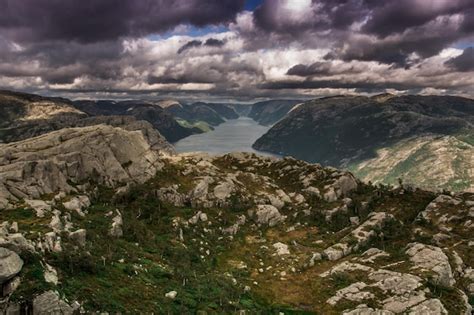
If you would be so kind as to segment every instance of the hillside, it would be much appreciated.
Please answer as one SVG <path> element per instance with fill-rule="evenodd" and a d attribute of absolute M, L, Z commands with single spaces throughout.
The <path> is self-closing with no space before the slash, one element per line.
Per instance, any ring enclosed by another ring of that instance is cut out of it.
<path fill-rule="evenodd" d="M 382 95 L 371 98 L 346 96 L 325 98 L 307 102 L 296 108 L 253 144 L 255 149 L 293 156 L 309 161 L 342 168 L 348 167 L 364 179 L 379 181 L 392 184 L 400 177 L 407 182 L 434 189 L 445 188 L 457 190 L 474 189 L 474 179 L 468 170 L 473 169 L 472 158 L 472 144 L 469 140 L 474 128 L 474 101 L 466 98 L 443 96 L 399 96 Z M 424 151 L 423 157 L 412 158 L 409 163 L 405 160 L 412 153 L 397 152 L 403 146 L 403 152 L 417 152 L 418 137 L 424 137 Z M 437 167 L 431 169 L 432 180 L 422 174 L 424 168 L 428 168 L 427 162 L 436 163 Z M 453 136 L 457 141 L 437 141 L 442 136 Z M 384 157 L 390 155 L 390 161 Z"/>
<path fill-rule="evenodd" d="M 244 311 L 252 313 L 302 312 L 324 314 L 449 314 L 469 314 L 474 295 L 473 220 L 474 195 L 469 193 L 444 195 L 416 189 L 366 185 L 357 180 L 349 173 L 289 158 L 281 159 L 259 157 L 251 154 L 237 153 L 214 157 L 203 155 L 174 155 L 171 148 L 148 122 L 128 126 L 114 127 L 105 125 L 63 129 L 12 144 L 0 144 L 0 264 L 0 282 L 3 292 L 0 308 L 10 313 L 21 312 L 70 314 L 74 312 L 145 313 L 226 313 Z"/>
<path fill-rule="evenodd" d="M 119 102 L 107 100 L 100 100 L 98 101 L 74 101 L 74 106 L 92 116 L 109 115 L 121 115 L 132 116 L 139 120 L 144 120 L 150 122 L 169 142 L 175 142 L 190 135 L 201 132 L 200 130 L 196 129 L 183 127 L 175 119 L 175 117 L 159 106 L 151 103 L 139 101 L 125 101 Z"/>
<path fill-rule="evenodd" d="M 253 104 L 249 113 L 248 116 L 263 125 L 271 125 L 275 123 L 281 119 L 296 105 L 302 102 L 301 100 L 270 100 Z"/>

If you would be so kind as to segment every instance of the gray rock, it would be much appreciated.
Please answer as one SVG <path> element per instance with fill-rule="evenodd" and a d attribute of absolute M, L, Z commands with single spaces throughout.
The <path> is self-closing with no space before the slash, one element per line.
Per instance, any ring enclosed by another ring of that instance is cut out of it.
<path fill-rule="evenodd" d="M 434 273 L 434 279 L 444 286 L 452 286 L 455 282 L 449 260 L 445 253 L 438 247 L 417 243 L 410 243 L 407 248 L 406 253 L 409 257 L 411 262 L 414 264 L 414 268 L 420 270 L 428 270 Z"/>
<path fill-rule="evenodd" d="M 42 200 L 31 200 L 27 199 L 26 198 L 25 203 L 35 211 L 37 217 L 44 217 L 45 213 L 51 211 L 51 205 Z"/>
<path fill-rule="evenodd" d="M 116 211 L 117 215 L 113 218 L 112 219 L 112 225 L 110 230 L 109 233 L 111 236 L 116 237 L 118 238 L 123 236 L 123 232 L 122 228 L 123 222 L 121 213 L 117 210 Z"/>
<path fill-rule="evenodd" d="M 67 209 L 72 211 L 76 211 L 80 216 L 84 216 L 84 213 L 81 211 L 91 205 L 90 199 L 86 196 L 77 196 L 72 198 L 72 199 L 68 201 L 63 203 L 63 206 Z"/>
<path fill-rule="evenodd" d="M 447 311 L 439 299 L 429 299 L 411 308 L 408 313 L 410 315 L 418 315 L 422 314 L 431 315 L 447 315 L 448 313 Z"/>
<path fill-rule="evenodd" d="M 357 282 L 337 291 L 335 296 L 333 296 L 327 300 L 327 303 L 334 306 L 341 300 L 343 299 L 351 301 L 358 302 L 368 299 L 371 299 L 375 297 L 373 293 L 367 291 L 363 291 L 368 285 L 363 282 Z"/>
<path fill-rule="evenodd" d="M 69 234 L 69 238 L 75 242 L 82 247 L 85 247 L 86 243 L 86 235 L 87 233 L 85 229 L 79 229 Z"/>
<path fill-rule="evenodd" d="M 23 266 L 23 260 L 19 256 L 19 255 L 12 251 L 6 248 L 0 247 L 0 285 L 4 283 L 18 274 L 21 270 Z"/>
<path fill-rule="evenodd" d="M 233 183 L 229 182 L 223 182 L 215 187 L 213 191 L 214 192 L 214 196 L 219 200 L 223 200 L 227 199 L 231 195 L 234 190 L 235 187 Z"/>
<path fill-rule="evenodd" d="M 33 315 L 40 315 L 44 314 L 57 315 L 72 315 L 73 311 L 72 307 L 67 304 L 67 303 L 60 299 L 59 295 L 55 292 L 50 290 L 36 297 L 33 301 Z"/>
<path fill-rule="evenodd" d="M 281 215 L 277 208 L 271 205 L 258 205 L 255 213 L 256 215 L 256 222 L 259 224 L 265 224 L 270 226 L 271 227 L 276 225 L 279 223 L 283 222 L 286 218 L 286 216 Z"/>

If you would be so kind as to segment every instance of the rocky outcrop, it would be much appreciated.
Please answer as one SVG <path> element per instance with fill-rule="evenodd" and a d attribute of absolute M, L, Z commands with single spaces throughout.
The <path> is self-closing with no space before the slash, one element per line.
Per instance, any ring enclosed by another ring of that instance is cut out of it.
<path fill-rule="evenodd" d="M 72 192 L 81 189 L 70 184 L 90 180 L 95 180 L 106 185 L 113 186 L 130 182 L 143 182 L 153 176 L 157 170 L 161 168 L 160 153 L 165 154 L 173 150 L 159 134 L 150 128 L 132 131 L 105 125 L 98 125 L 89 127 L 65 129 L 53 132 L 34 138 L 14 143 L 0 145 L 0 156 L 4 157 L 0 161 L 0 208 L 7 206 L 8 200 L 29 199 L 36 199 L 45 194 L 56 193 L 60 191 Z"/>
<path fill-rule="evenodd" d="M 382 212 L 374 212 L 369 215 L 366 221 L 352 231 L 348 235 L 341 239 L 341 242 L 331 246 L 323 251 L 323 255 L 330 260 L 337 260 L 347 255 L 353 251 L 368 243 L 372 238 L 376 237 L 386 223 L 394 219 L 393 215 Z"/>

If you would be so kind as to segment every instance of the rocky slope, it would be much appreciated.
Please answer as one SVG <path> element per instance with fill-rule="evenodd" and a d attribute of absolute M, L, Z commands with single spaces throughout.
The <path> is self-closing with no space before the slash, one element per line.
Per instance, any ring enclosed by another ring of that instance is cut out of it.
<path fill-rule="evenodd" d="M 240 153 L 218 156 L 169 154 L 169 147 L 150 125 L 137 127 L 93 126 L 60 130 L 32 139 L 0 146 L 4 158 L 0 165 L 0 199 L 4 201 L 0 211 L 0 282 L 2 288 L 1 307 L 8 313 L 22 312 L 71 314 L 75 312 L 144 313 L 194 313 L 198 311 L 227 313 L 245 310 L 252 313 L 298 312 L 331 314 L 469 314 L 474 300 L 473 242 L 470 237 L 474 231 L 474 195 L 469 193 L 444 195 L 426 191 L 363 184 L 349 173 L 289 158 L 284 159 L 266 158 Z"/>
<path fill-rule="evenodd" d="M 474 101 L 459 97 L 437 96 L 401 96 L 381 95 L 374 97 L 330 97 L 307 102 L 291 111 L 286 117 L 274 126 L 253 145 L 255 149 L 290 155 L 309 161 L 337 167 L 349 167 L 364 179 L 380 181 L 392 184 L 398 176 L 409 182 L 429 188 L 446 188 L 458 190 L 474 190 L 474 179 L 469 172 L 473 167 L 472 160 L 472 135 L 474 128 Z M 432 181 L 421 173 L 427 161 L 434 162 L 437 167 L 431 169 L 431 174 L 435 177 Z M 456 141 L 439 141 L 438 137 L 454 136 Z M 406 158 L 412 154 L 422 154 L 424 157 L 414 156 L 407 163 Z M 387 153 L 396 151 L 397 155 L 390 154 L 390 160 L 385 159 Z M 425 153 L 418 151 L 421 142 L 425 143 L 423 149 Z M 429 137 L 420 142 L 419 137 Z M 433 185 L 435 178 L 441 181 Z M 397 152 L 402 146 L 404 152 Z M 376 160 L 381 162 L 373 164 Z"/>
<path fill-rule="evenodd" d="M 296 105 L 302 102 L 301 100 L 270 100 L 256 103 L 252 105 L 250 112 L 248 116 L 263 125 L 271 125 L 275 123 L 281 119 Z"/>

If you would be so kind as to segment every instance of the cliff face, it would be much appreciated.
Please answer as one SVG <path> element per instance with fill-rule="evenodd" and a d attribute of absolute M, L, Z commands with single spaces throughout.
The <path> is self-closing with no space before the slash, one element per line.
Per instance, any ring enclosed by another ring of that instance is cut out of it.
<path fill-rule="evenodd" d="M 339 167 L 349 167 L 356 172 L 364 167 L 358 165 L 372 159 L 381 159 L 380 152 L 391 151 L 403 141 L 406 150 L 414 150 L 409 144 L 415 145 L 417 137 L 430 136 L 433 140 L 438 136 L 452 136 L 458 139 L 467 150 L 462 152 L 453 149 L 454 142 L 444 142 L 446 153 L 430 152 L 431 160 L 436 157 L 453 162 L 446 164 L 437 162 L 437 177 L 444 178 L 442 186 L 453 189 L 470 188 L 472 177 L 462 178 L 467 175 L 461 175 L 463 169 L 472 169 L 472 160 L 466 157 L 473 151 L 470 140 L 474 124 L 474 101 L 458 97 L 426 96 L 409 96 L 395 97 L 334 97 L 311 101 L 297 107 L 253 144 L 255 149 L 294 156 L 309 161 Z M 411 183 L 433 187 L 427 182 L 422 181 L 423 177 L 414 177 L 407 171 L 396 171 L 395 166 L 401 168 L 404 160 L 400 158 L 381 171 L 386 174 L 397 173 Z M 419 171 L 424 160 L 415 160 L 412 165 L 404 165 Z M 459 179 L 465 183 L 458 186 L 451 184 Z M 372 175 L 361 172 L 363 178 L 370 179 Z M 450 168 L 457 163 L 456 170 L 451 173 Z M 435 143 L 424 148 L 436 148 Z M 457 152 L 453 157 L 448 152 Z M 365 168 L 365 172 L 370 173 L 370 168 Z M 414 143 L 408 139 L 415 139 Z"/>

